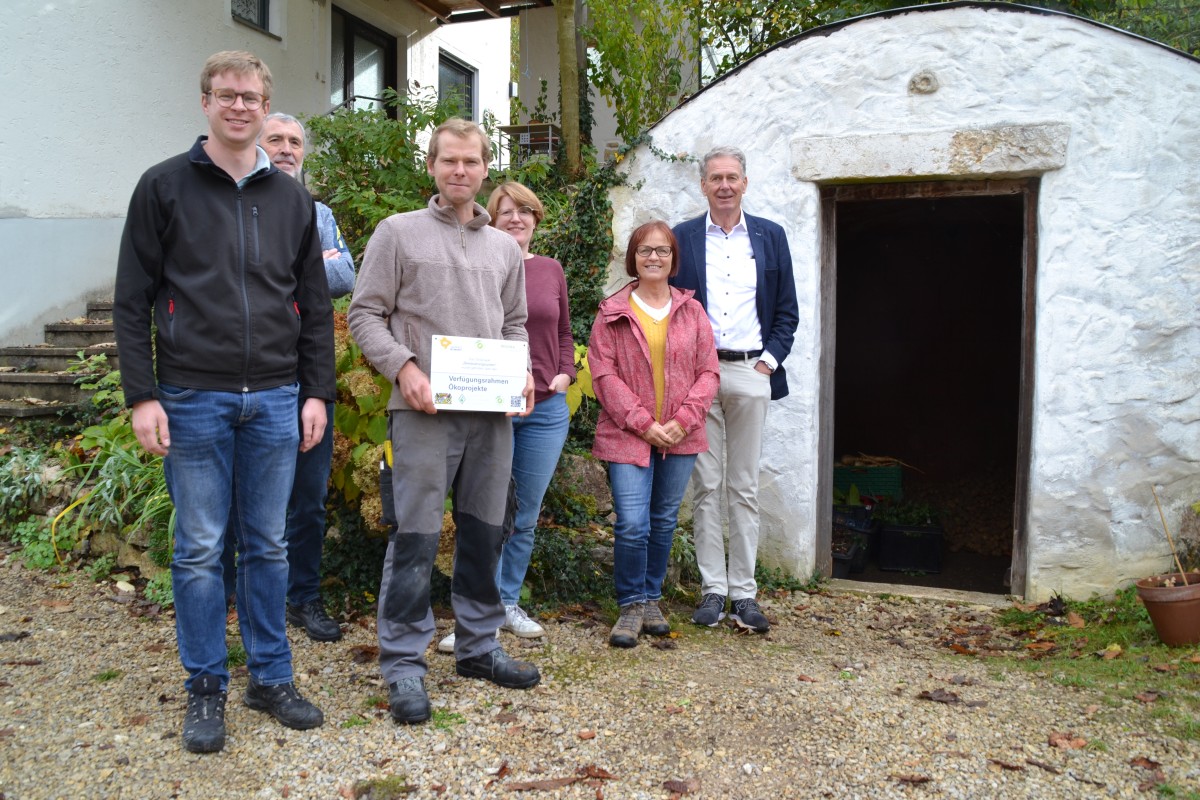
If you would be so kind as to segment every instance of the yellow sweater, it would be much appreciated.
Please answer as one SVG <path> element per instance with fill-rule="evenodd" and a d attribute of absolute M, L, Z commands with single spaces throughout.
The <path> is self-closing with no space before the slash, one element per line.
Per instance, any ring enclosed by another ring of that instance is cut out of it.
<path fill-rule="evenodd" d="M 647 341 L 651 359 L 651 364 L 655 394 L 655 404 L 654 417 L 661 425 L 662 406 L 665 389 L 665 350 L 669 317 L 658 321 L 652 318 L 631 296 L 630 306 L 639 322 Z"/>

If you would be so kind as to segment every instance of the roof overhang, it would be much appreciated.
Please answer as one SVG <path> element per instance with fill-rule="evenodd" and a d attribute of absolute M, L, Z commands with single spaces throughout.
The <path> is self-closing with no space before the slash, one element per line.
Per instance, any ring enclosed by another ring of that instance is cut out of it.
<path fill-rule="evenodd" d="M 428 12 L 436 18 L 440 24 L 449 24 L 515 16 L 525 10 L 553 6 L 553 0 L 411 0 L 414 5 Z"/>

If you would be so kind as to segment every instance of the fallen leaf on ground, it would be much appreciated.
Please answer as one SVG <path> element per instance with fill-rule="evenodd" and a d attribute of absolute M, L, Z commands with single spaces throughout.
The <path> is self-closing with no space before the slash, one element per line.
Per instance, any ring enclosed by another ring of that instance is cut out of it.
<path fill-rule="evenodd" d="M 371 663 L 378 660 L 379 650 L 377 646 L 367 645 L 357 645 L 349 648 L 353 663 L 358 664 Z"/>
<path fill-rule="evenodd" d="M 681 713 L 685 710 L 682 706 L 674 705 L 669 705 L 665 707 L 666 713 L 671 714 L 677 714 Z"/>
<path fill-rule="evenodd" d="M 812 677 L 805 674 L 800 674 L 797 679 L 802 682 L 808 682 L 815 683 L 820 681 L 816 678 Z"/>
<path fill-rule="evenodd" d="M 950 704 L 954 704 L 960 702 L 961 698 L 955 693 L 941 688 L 930 691 L 923 691 L 916 696 L 920 699 L 929 700 L 935 702 Z"/>
<path fill-rule="evenodd" d="M 551 790 L 565 787 L 578 782 L 579 778 L 573 777 L 567 777 L 563 778 L 559 778 L 510 783 L 505 785 L 506 790 L 512 792 L 519 791 Z"/>
<path fill-rule="evenodd" d="M 1178 670 L 1178 665 L 1172 664 L 1157 664 L 1152 666 L 1152 669 L 1158 672 L 1167 673 Z"/>
<path fill-rule="evenodd" d="M 610 780 L 615 779 L 615 776 L 606 770 L 594 764 L 590 764 L 576 769 L 576 774 L 585 777 L 593 779 Z"/>
<path fill-rule="evenodd" d="M 677 645 L 673 638 L 666 638 L 656 639 L 651 642 L 651 646 L 656 649 L 665 650 L 676 649 Z"/>
<path fill-rule="evenodd" d="M 1035 641 L 1025 645 L 1026 649 L 1033 651 L 1045 652 L 1053 649 L 1057 646 L 1053 642 L 1043 641 Z"/>
<path fill-rule="evenodd" d="M 1066 619 L 1069 625 L 1072 627 L 1081 629 L 1085 627 L 1085 621 L 1078 613 L 1071 611 L 1066 615 Z"/>
<path fill-rule="evenodd" d="M 1112 643 L 1103 650 L 1096 653 L 1096 655 L 1104 660 L 1111 660 L 1120 656 L 1123 651 L 1120 645 L 1115 643 Z"/>
<path fill-rule="evenodd" d="M 596 738 L 596 732 L 592 730 L 588 729 L 584 729 L 579 731 L 577 735 L 579 739 L 586 740 L 590 740 Z"/>
<path fill-rule="evenodd" d="M 892 777 L 899 782 L 903 784 L 914 785 L 924 784 L 932 780 L 929 776 L 914 774 L 904 774 L 900 775 L 893 775 Z"/>
<path fill-rule="evenodd" d="M 1147 769 L 1156 769 L 1162 765 L 1158 762 L 1153 760 L 1145 756 L 1139 756 L 1130 760 L 1130 765 L 1140 767 Z"/>
<path fill-rule="evenodd" d="M 670 792 L 680 795 L 685 795 L 690 794 L 698 790 L 700 786 L 699 779 L 694 777 L 683 780 L 671 779 L 663 782 L 662 787 Z"/>
<path fill-rule="evenodd" d="M 1062 749 L 1079 749 L 1087 746 L 1087 740 L 1081 737 L 1076 736 L 1073 732 L 1052 732 L 1048 738 L 1048 743 L 1053 746 Z"/>
<path fill-rule="evenodd" d="M 1151 689 L 1135 694 L 1134 698 L 1142 702 L 1147 704 L 1156 702 L 1162 695 L 1160 691 Z"/>

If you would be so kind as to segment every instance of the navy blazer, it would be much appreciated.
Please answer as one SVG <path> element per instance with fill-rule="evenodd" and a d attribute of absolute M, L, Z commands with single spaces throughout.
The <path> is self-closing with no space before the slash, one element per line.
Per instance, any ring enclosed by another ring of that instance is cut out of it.
<path fill-rule="evenodd" d="M 785 233 L 779 224 L 743 212 L 750 237 L 757 273 L 757 309 L 762 331 L 763 348 L 774 357 L 779 366 L 771 376 L 772 400 L 779 399 L 789 394 L 783 363 L 790 351 L 798 323 L 798 307 L 792 261 Z M 670 283 L 681 288 L 694 290 L 696 298 L 707 311 L 705 225 L 707 213 L 676 225 L 673 231 L 679 246 L 679 271 Z"/>

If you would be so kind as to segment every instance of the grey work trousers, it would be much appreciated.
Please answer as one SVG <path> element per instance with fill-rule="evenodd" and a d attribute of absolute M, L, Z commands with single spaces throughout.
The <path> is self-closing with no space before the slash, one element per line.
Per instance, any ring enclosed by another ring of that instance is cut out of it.
<path fill-rule="evenodd" d="M 506 617 L 494 579 L 503 537 L 503 525 L 512 459 L 512 423 L 504 414 L 489 412 L 441 412 L 431 415 L 415 411 L 398 411 L 391 414 L 390 435 L 393 451 L 393 490 L 397 527 L 389 540 L 380 588 L 377 625 L 382 674 L 389 684 L 403 677 L 422 676 L 428 671 L 424 655 L 436 629 L 430 603 L 430 578 L 440 539 L 447 489 L 454 488 L 456 512 L 456 542 L 451 599 L 456 618 L 456 659 L 482 655 L 499 647 L 495 634 Z"/>

